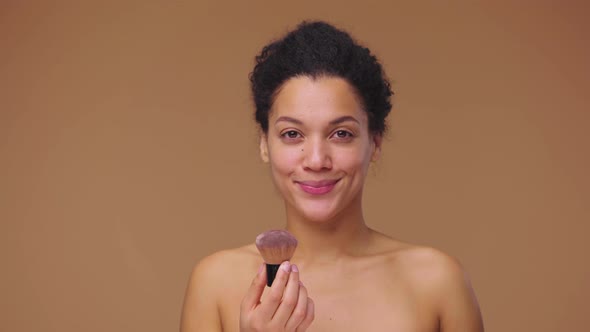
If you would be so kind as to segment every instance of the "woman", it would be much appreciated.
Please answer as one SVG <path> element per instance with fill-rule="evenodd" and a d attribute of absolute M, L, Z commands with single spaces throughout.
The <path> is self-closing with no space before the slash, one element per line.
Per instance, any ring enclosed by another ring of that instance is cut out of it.
<path fill-rule="evenodd" d="M 260 127 L 260 155 L 269 165 L 273 180 L 284 200 L 286 212 L 286 227 L 300 242 L 292 261 L 283 263 L 272 286 L 265 289 L 266 273 L 260 256 L 254 245 L 216 253 L 202 260 L 193 271 L 186 294 L 181 325 L 181 331 L 452 331 L 484 331 L 476 298 L 462 269 L 456 260 L 439 251 L 394 240 L 367 227 L 363 218 L 362 203 L 363 186 L 370 163 L 379 158 L 392 92 L 379 63 L 369 50 L 355 43 L 348 34 L 324 22 L 304 22 L 282 39 L 267 45 L 256 59 L 257 63 L 250 77 L 256 109 L 256 119 Z"/>

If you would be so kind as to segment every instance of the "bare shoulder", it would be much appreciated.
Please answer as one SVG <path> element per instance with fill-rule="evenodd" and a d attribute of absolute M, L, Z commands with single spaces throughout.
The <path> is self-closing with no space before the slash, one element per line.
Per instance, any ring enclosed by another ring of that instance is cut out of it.
<path fill-rule="evenodd" d="M 458 331 L 481 332 L 484 330 L 481 314 L 476 296 L 466 272 L 460 262 L 454 257 L 435 248 L 410 244 L 392 239 L 382 234 L 377 234 L 375 238 L 376 247 L 385 259 L 389 275 L 399 277 L 408 289 L 412 290 L 418 301 L 437 318 L 441 332 Z"/>
<path fill-rule="evenodd" d="M 256 259 L 257 254 L 256 249 L 254 245 L 247 245 L 242 247 L 222 250 L 211 254 L 203 258 L 196 264 L 195 269 L 205 269 L 223 270 L 227 265 L 234 264 L 241 264 L 247 261 L 252 259 Z"/>
<path fill-rule="evenodd" d="M 426 294 L 430 297 L 438 296 L 443 297 L 451 284 L 463 284 L 468 282 L 466 275 L 462 266 L 456 258 L 440 250 L 431 247 L 416 245 L 395 240 L 384 236 L 382 248 L 388 248 L 383 252 L 388 262 L 387 267 L 392 275 L 401 276 L 410 287 L 421 293 Z"/>
<path fill-rule="evenodd" d="M 263 262 L 258 254 L 254 245 L 248 245 L 242 247 L 230 249 L 222 250 L 209 255 L 200 260 L 194 267 L 191 275 L 191 279 L 197 279 L 202 286 L 203 282 L 212 287 L 223 285 L 221 281 L 235 279 L 235 271 L 242 271 L 255 269 Z"/>
<path fill-rule="evenodd" d="M 222 300 L 230 286 L 241 283 L 239 277 L 253 275 L 253 273 L 239 273 L 255 270 L 257 265 L 263 261 L 256 254 L 255 247 L 251 245 L 239 248 L 219 251 L 205 257 L 198 262 L 193 269 L 186 290 L 181 321 L 181 331 L 221 331 L 221 323 L 220 308 Z"/>
<path fill-rule="evenodd" d="M 406 272 L 417 282 L 422 284 L 444 286 L 445 283 L 462 280 L 464 279 L 465 275 L 463 267 L 457 259 L 444 252 L 431 247 L 409 245 L 397 253 L 397 259 L 401 265 L 405 268 Z"/>
<path fill-rule="evenodd" d="M 430 285 L 434 283 L 442 283 L 447 282 L 451 279 L 455 279 L 460 278 L 464 275 L 462 266 L 457 259 L 437 249 L 430 247 L 416 245 L 394 239 L 375 231 L 374 236 L 374 252 L 385 259 L 388 263 L 386 264 L 390 272 L 408 277 L 414 283 Z"/>
<path fill-rule="evenodd" d="M 392 253 L 394 263 L 389 267 L 401 272 L 409 286 L 435 311 L 440 323 L 441 331 L 483 331 L 483 323 L 477 299 L 466 271 L 456 258 L 435 248 L 411 245 L 406 245 Z M 457 316 L 457 312 L 461 312 L 463 315 Z"/>

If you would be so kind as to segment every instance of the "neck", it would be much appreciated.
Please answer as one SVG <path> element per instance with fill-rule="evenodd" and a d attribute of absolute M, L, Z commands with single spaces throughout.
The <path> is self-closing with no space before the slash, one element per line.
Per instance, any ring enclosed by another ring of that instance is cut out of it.
<path fill-rule="evenodd" d="M 371 230 L 366 226 L 362 212 L 362 205 L 359 199 L 336 216 L 328 220 L 319 221 L 309 220 L 289 206 L 286 207 L 287 217 L 287 230 L 293 234 L 298 240 L 298 246 L 293 259 L 301 264 L 309 265 L 321 263 L 335 262 L 348 257 L 361 255 L 363 250 L 367 248 L 370 238 Z"/>

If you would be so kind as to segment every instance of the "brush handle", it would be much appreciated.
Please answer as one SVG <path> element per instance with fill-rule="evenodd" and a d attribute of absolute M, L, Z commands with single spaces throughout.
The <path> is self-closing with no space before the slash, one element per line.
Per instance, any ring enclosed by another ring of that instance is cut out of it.
<path fill-rule="evenodd" d="M 280 264 L 266 264 L 267 276 L 267 285 L 269 288 L 272 284 L 275 278 L 277 273 L 280 266 Z"/>

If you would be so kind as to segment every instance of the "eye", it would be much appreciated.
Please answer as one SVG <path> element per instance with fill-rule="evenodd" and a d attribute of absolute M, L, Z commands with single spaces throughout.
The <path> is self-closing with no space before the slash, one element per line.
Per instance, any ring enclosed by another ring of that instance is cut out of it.
<path fill-rule="evenodd" d="M 346 130 L 336 130 L 338 131 L 334 132 L 334 137 L 335 137 L 339 139 L 349 139 L 353 137 L 354 135 L 350 132 Z"/>
<path fill-rule="evenodd" d="M 281 135 L 281 137 L 292 140 L 297 139 L 301 137 L 300 133 L 295 130 L 290 130 L 283 132 Z"/>

